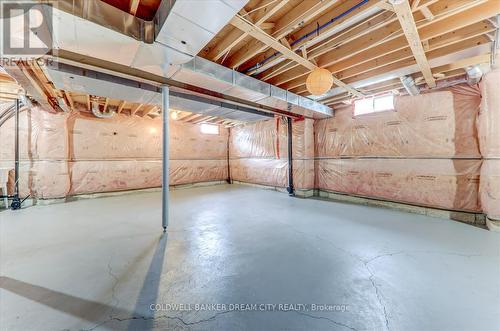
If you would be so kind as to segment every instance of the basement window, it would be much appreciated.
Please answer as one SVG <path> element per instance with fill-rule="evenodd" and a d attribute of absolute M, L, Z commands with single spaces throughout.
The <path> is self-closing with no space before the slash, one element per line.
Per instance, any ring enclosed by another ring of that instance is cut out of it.
<path fill-rule="evenodd" d="M 200 125 L 200 129 L 201 133 L 205 134 L 209 134 L 218 135 L 219 133 L 219 126 L 217 125 L 203 123 L 203 124 Z"/>
<path fill-rule="evenodd" d="M 391 94 L 387 94 L 373 97 L 370 97 L 358 100 L 355 100 L 354 105 L 355 103 L 354 112 L 354 116 L 369 114 L 378 112 L 394 110 L 394 96 L 391 92 Z"/>

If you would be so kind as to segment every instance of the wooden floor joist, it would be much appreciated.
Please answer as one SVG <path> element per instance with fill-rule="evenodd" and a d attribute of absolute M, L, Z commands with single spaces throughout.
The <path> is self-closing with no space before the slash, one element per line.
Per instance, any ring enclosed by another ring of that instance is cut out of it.
<path fill-rule="evenodd" d="M 231 24 L 277 51 L 287 58 L 296 62 L 309 70 L 313 70 L 317 68 L 316 64 L 303 57 L 292 50 L 289 45 L 285 45 L 284 43 L 277 40 L 258 27 L 242 17 L 237 15 L 231 20 Z M 344 83 L 332 75 L 333 77 L 334 84 L 343 88 L 350 93 L 361 98 L 363 94 L 350 86 Z"/>
<path fill-rule="evenodd" d="M 400 23 L 403 31 L 417 63 L 429 87 L 434 88 L 436 85 L 430 66 L 426 57 L 424 49 L 414 20 L 412 11 L 409 2 L 406 0 L 403 1 L 399 0 L 390 0 Z"/>

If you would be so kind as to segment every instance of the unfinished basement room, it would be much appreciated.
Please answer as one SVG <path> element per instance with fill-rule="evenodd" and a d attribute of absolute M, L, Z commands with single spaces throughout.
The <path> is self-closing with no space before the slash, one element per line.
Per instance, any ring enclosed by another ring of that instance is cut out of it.
<path fill-rule="evenodd" d="M 451 331 L 500 331 L 500 0 L 40 0 L 22 1 L 0 0 L 0 331 L 225 330 Z"/>

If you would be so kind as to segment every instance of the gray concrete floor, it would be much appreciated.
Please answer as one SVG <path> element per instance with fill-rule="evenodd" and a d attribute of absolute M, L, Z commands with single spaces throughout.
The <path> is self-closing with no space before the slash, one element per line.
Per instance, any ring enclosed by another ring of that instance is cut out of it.
<path fill-rule="evenodd" d="M 146 193 L 34 207 L 15 212 L 0 211 L 0 329 L 5 330 L 145 330 L 149 329 L 190 330 L 500 330 L 500 234 L 456 222 L 377 208 L 309 199 L 289 198 L 286 194 L 244 186 L 227 185 L 172 191 L 172 219 L 167 236 L 162 236 L 160 224 L 160 193 Z M 310 304 L 327 304 L 342 311 L 312 311 Z M 260 304 L 292 304 L 306 304 L 302 307 L 277 306 L 274 310 Z M 234 304 L 259 304 L 245 311 L 235 309 Z M 222 304 L 201 310 L 187 304 Z M 161 303 L 164 310 L 150 310 L 151 303 Z M 167 304 L 185 304 L 183 311 Z"/>

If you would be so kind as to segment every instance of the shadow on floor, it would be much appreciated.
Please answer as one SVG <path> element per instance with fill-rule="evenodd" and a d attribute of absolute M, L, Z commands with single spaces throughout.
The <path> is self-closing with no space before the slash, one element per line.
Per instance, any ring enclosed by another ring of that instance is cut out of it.
<path fill-rule="evenodd" d="M 99 321 L 104 316 L 113 309 L 117 313 L 128 316 L 132 313 L 98 302 L 84 299 L 40 286 L 35 285 L 4 276 L 0 276 L 0 288 L 16 294 L 54 309 L 91 322 Z"/>
<path fill-rule="evenodd" d="M 154 311 L 149 310 L 150 305 L 157 303 L 158 293 L 160 283 L 164 264 L 165 264 L 165 256 L 168 234 L 165 233 L 160 237 L 154 254 L 153 255 L 140 292 L 138 296 L 134 310 L 135 313 L 148 318 L 140 327 L 144 330 L 148 330 L 153 329 L 153 323 Z M 131 320 L 128 327 L 128 330 L 135 330 Z"/>
<path fill-rule="evenodd" d="M 141 329 L 146 330 L 152 329 L 154 312 L 149 309 L 150 305 L 156 303 L 160 281 L 162 274 L 167 243 L 167 235 L 165 234 L 159 238 L 147 272 L 133 312 L 113 306 L 67 294 L 44 287 L 32 284 L 6 276 L 0 276 L 0 288 L 51 308 L 71 315 L 93 323 L 102 323 L 111 320 L 113 316 L 118 316 L 122 319 L 140 319 L 144 318 L 145 323 L 141 325 Z M 131 329 L 131 324 L 127 327 Z"/>

